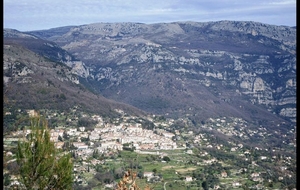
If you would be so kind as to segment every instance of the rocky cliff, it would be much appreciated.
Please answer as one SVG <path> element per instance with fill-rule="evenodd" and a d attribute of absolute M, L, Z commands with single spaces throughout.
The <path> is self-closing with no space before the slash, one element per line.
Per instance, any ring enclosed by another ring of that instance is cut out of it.
<path fill-rule="evenodd" d="M 4 37 L 3 56 L 3 75 L 4 109 L 13 112 L 20 109 L 37 109 L 35 110 L 52 109 L 65 111 L 75 106 L 85 111 L 94 113 L 98 113 L 104 116 L 114 117 L 120 114 L 115 109 L 121 109 L 129 113 L 136 115 L 141 115 L 145 113 L 129 105 L 127 105 L 109 100 L 98 94 L 93 93 L 86 88 L 82 83 L 84 74 L 78 72 L 84 69 L 81 61 L 68 60 L 69 54 L 64 50 L 60 48 L 52 42 L 46 42 L 38 38 L 19 33 L 17 35 L 12 36 L 9 30 L 3 30 L 9 35 Z M 61 52 L 65 52 L 65 57 L 61 56 Z M 12 30 L 15 35 L 16 31 Z"/>
<path fill-rule="evenodd" d="M 86 72 L 81 66 L 72 67 L 87 78 L 91 86 L 98 92 L 106 97 L 133 105 L 149 112 L 163 114 L 167 116 L 187 116 L 193 119 L 196 123 L 209 117 L 220 116 L 236 116 L 259 122 L 269 121 L 274 122 L 291 121 L 296 123 L 296 28 L 263 24 L 264 23 L 250 22 L 221 21 L 204 23 L 192 22 L 183 22 L 148 24 L 136 23 L 101 23 L 39 31 L 32 31 L 30 34 L 56 43 L 79 60 L 85 63 Z"/>

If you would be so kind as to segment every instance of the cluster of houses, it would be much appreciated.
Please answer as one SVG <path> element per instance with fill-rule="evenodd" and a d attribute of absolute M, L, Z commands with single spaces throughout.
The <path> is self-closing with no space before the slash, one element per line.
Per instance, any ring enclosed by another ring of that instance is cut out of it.
<path fill-rule="evenodd" d="M 128 124 L 122 124 L 117 126 L 112 124 L 101 127 L 96 127 L 91 131 L 85 131 L 85 127 L 76 128 L 56 129 L 51 129 L 50 132 L 51 136 L 51 140 L 55 142 L 55 146 L 58 148 L 62 148 L 64 142 L 60 141 L 64 135 L 64 133 L 68 135 L 72 141 L 73 146 L 80 150 L 86 150 L 90 148 L 96 148 L 100 153 L 104 153 L 107 149 L 114 150 L 122 150 L 124 144 L 131 144 L 135 150 L 146 150 L 177 149 L 177 144 L 172 140 L 173 134 L 167 131 L 163 131 L 159 134 L 155 134 L 152 130 L 143 129 L 141 125 L 137 124 L 136 125 Z M 82 137 L 89 140 L 86 142 L 82 142 Z M 99 142 L 97 147 L 94 146 L 95 142 Z"/>
<path fill-rule="evenodd" d="M 101 117 L 96 115 L 91 116 L 91 118 L 99 123 L 92 129 L 84 127 L 59 127 L 50 130 L 51 139 L 55 144 L 56 148 L 63 148 L 66 141 L 69 141 L 76 155 L 82 159 L 83 163 L 87 163 L 87 159 L 91 165 L 103 164 L 102 161 L 95 159 L 90 159 L 94 152 L 97 151 L 97 153 L 104 154 L 113 151 L 118 151 L 123 150 L 125 145 L 128 146 L 139 153 L 156 153 L 152 150 L 170 150 L 186 148 L 186 146 L 180 145 L 173 140 L 175 136 L 180 136 L 180 132 L 177 130 L 173 133 L 167 131 L 162 128 L 157 128 L 154 130 L 150 130 L 144 129 L 140 123 L 127 122 L 126 117 L 123 118 L 123 122 L 113 123 L 105 123 Z M 224 134 L 230 136 L 234 135 L 245 139 L 250 138 L 246 135 L 256 135 L 263 136 L 268 135 L 266 129 L 261 127 L 256 130 L 247 129 L 247 122 L 241 119 L 235 118 L 220 118 L 218 119 L 212 119 L 201 127 L 209 129 L 215 128 Z M 191 131 L 188 131 L 187 134 L 194 144 L 200 144 L 202 146 L 220 149 L 226 148 L 221 144 L 215 144 L 211 143 L 207 134 L 203 133 L 195 134 Z M 16 131 L 11 134 L 9 138 L 5 138 L 4 142 L 13 141 L 18 141 L 20 137 L 25 137 L 31 132 L 29 128 L 24 130 Z M 245 155 L 249 155 L 250 154 L 249 150 L 243 149 L 243 144 L 233 144 L 230 148 L 230 152 L 242 152 L 242 156 L 248 159 Z M 88 164 L 74 164 L 74 171 L 79 172 L 87 172 Z M 154 180 L 155 181 L 159 180 L 159 176 L 155 176 L 153 172 L 145 172 L 144 177 L 148 179 L 148 181 Z M 261 182 L 264 180 L 263 179 L 258 171 L 250 175 L 252 181 Z M 202 164 L 211 164 L 219 161 L 216 158 L 210 157 L 210 159 L 204 160 Z M 238 182 L 233 182 L 232 187 L 240 187 L 242 184 Z M 189 182 L 195 180 L 188 175 L 184 181 Z M 220 175 L 221 178 L 227 178 L 228 174 L 224 171 Z M 31 116 L 35 116 L 37 113 L 31 110 L 27 112 Z M 166 123 L 157 123 L 153 122 L 155 126 L 162 125 L 170 125 Z M 260 156 L 260 160 L 268 160 L 268 156 Z M 208 152 L 203 150 L 200 154 L 204 156 L 208 155 Z M 187 150 L 186 154 L 193 154 L 193 150 Z M 284 159 L 288 165 L 291 159 Z M 127 119 L 137 119 L 133 117 L 128 117 Z M 81 179 L 77 177 L 75 180 L 80 181 Z M 262 149 L 255 147 L 256 151 Z M 286 171 L 286 168 L 281 169 Z"/>

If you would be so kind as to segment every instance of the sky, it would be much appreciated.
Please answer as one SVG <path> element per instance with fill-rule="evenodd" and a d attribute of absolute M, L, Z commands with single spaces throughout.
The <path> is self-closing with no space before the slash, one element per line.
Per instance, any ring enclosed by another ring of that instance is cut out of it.
<path fill-rule="evenodd" d="M 82 25 L 103 22 L 136 22 L 149 24 L 154 23 L 166 23 L 180 21 L 189 21 L 202 22 L 226 20 L 245 21 L 252 21 L 275 25 L 296 26 L 296 0 L 3 0 L 3 27 L 15 29 L 21 31 L 27 31 L 40 30 L 73 25 Z"/>

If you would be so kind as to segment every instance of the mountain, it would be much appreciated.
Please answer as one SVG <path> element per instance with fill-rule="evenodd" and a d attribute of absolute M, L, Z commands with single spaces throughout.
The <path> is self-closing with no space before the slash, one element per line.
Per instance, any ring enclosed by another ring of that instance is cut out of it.
<path fill-rule="evenodd" d="M 29 34 L 54 42 L 80 60 L 84 62 L 89 74 L 86 78 L 93 89 L 107 98 L 132 105 L 148 112 L 174 117 L 186 116 L 198 123 L 210 117 L 235 116 L 259 123 L 270 123 L 266 125 L 282 122 L 296 122 L 296 27 L 270 25 L 256 22 L 230 21 L 219 21 L 217 22 L 183 22 L 148 24 L 136 23 L 98 23 L 78 26 L 57 28 L 48 30 L 32 31 Z"/>
<path fill-rule="evenodd" d="M 28 124 L 23 116 L 28 115 L 27 109 L 35 109 L 46 115 L 57 141 L 72 143 L 83 142 L 88 144 L 88 149 L 81 149 L 81 154 L 73 154 L 76 180 L 74 187 L 88 189 L 100 184 L 106 185 L 104 176 L 122 172 L 124 167 L 132 168 L 131 159 L 138 160 L 140 172 L 152 164 L 171 158 L 171 162 L 165 162 L 156 169 L 164 176 L 174 172 L 169 180 L 192 186 L 181 176 L 193 176 L 193 184 L 209 183 L 211 188 L 218 187 L 225 189 L 236 188 L 229 178 L 235 178 L 241 188 L 273 188 L 277 189 L 294 188 L 296 183 L 296 33 L 296 27 L 276 26 L 253 22 L 220 21 L 203 23 L 193 22 L 183 22 L 148 24 L 134 23 L 100 23 L 78 26 L 69 26 L 39 31 L 22 32 L 12 29 L 4 29 L 3 64 L 4 104 L 3 108 L 4 160 L 4 182 L 9 184 L 9 176 L 15 174 L 16 162 L 13 163 L 17 139 L 23 136 L 20 130 Z M 81 156 L 91 156 L 96 162 L 96 155 L 101 157 L 101 161 L 117 160 L 109 170 L 102 170 L 92 164 L 82 162 Z M 115 150 L 109 146 L 119 146 L 121 141 L 124 151 Z M 158 155 L 149 155 L 152 147 L 156 154 L 165 155 L 161 160 Z M 73 136 L 69 133 L 79 126 L 80 131 Z M 162 188 L 167 182 L 160 181 L 154 183 Z M 143 158 L 136 155 L 143 152 L 143 148 L 147 149 Z M 91 175 L 85 175 L 90 169 L 98 172 Z M 188 170 L 182 170 L 182 162 Z M 58 136 L 62 129 L 65 133 Z M 177 148 L 182 150 L 171 151 Z"/>
<path fill-rule="evenodd" d="M 55 109 L 65 111 L 76 106 L 83 110 L 94 113 L 98 113 L 104 116 L 113 117 L 118 116 L 116 109 L 121 109 L 133 115 L 145 115 L 143 111 L 126 104 L 113 101 L 93 92 L 84 85 L 85 79 L 81 77 L 86 73 L 78 73 L 79 70 L 85 71 L 84 64 L 80 61 L 73 59 L 71 54 L 59 47 L 53 42 L 41 39 L 37 37 L 14 30 L 9 29 L 5 29 L 4 33 L 3 68 L 4 94 L 6 101 L 8 110 L 27 109 L 34 109 L 38 110 L 45 109 Z"/>
<path fill-rule="evenodd" d="M 260 124 L 273 125 L 286 122 L 293 126 L 296 121 L 296 27 L 291 27 L 270 25 L 254 22 L 220 21 L 218 22 L 183 22 L 148 24 L 136 23 L 99 23 L 77 26 L 60 27 L 47 30 L 35 31 L 24 33 L 9 29 L 4 29 L 4 38 L 7 43 L 17 43 L 40 55 L 56 62 L 63 63 L 69 67 L 71 73 L 78 76 L 80 83 L 84 85 L 99 96 L 134 106 L 149 113 L 160 114 L 173 118 L 188 117 L 197 125 L 210 117 L 237 117 Z"/>

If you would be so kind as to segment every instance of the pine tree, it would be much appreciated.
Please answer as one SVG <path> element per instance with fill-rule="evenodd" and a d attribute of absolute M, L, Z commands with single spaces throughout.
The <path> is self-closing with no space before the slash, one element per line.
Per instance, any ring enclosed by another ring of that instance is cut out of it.
<path fill-rule="evenodd" d="M 27 137 L 27 139 L 19 140 L 17 152 L 17 162 L 20 167 L 20 182 L 28 189 L 72 189 L 73 178 L 72 173 L 73 169 L 73 165 L 70 153 L 65 154 L 64 152 L 61 152 L 56 149 L 54 143 L 50 139 L 50 133 L 47 126 L 47 121 L 39 116 L 30 118 L 31 126 L 30 124 L 31 133 Z"/>

